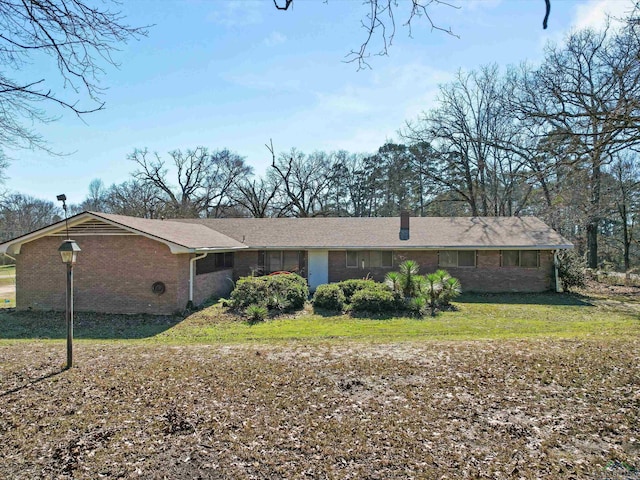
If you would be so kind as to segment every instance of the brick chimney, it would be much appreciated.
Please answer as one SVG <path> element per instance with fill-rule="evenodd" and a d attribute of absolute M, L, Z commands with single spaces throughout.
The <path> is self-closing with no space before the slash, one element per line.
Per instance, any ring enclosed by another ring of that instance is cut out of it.
<path fill-rule="evenodd" d="M 409 223 L 410 216 L 410 212 L 406 210 L 402 210 L 400 218 L 400 225 L 399 240 L 409 240 L 410 232 L 410 221 Z"/>

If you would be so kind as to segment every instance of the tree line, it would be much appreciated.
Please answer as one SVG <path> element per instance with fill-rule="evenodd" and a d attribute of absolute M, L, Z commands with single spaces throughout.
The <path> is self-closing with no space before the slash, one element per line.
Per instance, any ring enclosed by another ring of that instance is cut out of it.
<path fill-rule="evenodd" d="M 620 28 L 575 31 L 563 43 L 548 46 L 540 65 L 523 64 L 503 69 L 491 64 L 469 72 L 459 71 L 451 82 L 441 85 L 435 106 L 401 128 L 398 142 L 387 142 L 372 154 L 332 151 L 301 152 L 295 148 L 276 154 L 272 143 L 267 146 L 272 161 L 264 175 L 257 175 L 241 155 L 226 149 L 211 149 L 200 146 L 185 151 L 175 150 L 163 155 L 139 148 L 128 155 L 133 170 L 126 182 L 106 186 L 99 178 L 90 183 L 88 196 L 73 211 L 90 210 L 152 218 L 201 217 L 233 217 L 392 216 L 406 209 L 418 216 L 538 216 L 573 242 L 593 269 L 607 262 L 627 271 L 638 264 L 640 253 L 638 219 L 640 208 L 640 172 L 637 152 L 640 140 L 640 48 L 638 17 L 633 13 Z M 13 193 L 5 195 L 0 208 L 3 239 L 31 230 L 61 215 L 54 204 Z"/>

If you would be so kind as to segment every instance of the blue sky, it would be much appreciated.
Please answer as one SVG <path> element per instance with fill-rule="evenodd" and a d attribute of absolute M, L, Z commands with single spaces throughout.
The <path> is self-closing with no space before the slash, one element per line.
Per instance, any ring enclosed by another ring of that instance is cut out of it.
<path fill-rule="evenodd" d="M 460 38 L 431 30 L 426 21 L 416 21 L 409 39 L 404 10 L 397 10 L 397 31 L 388 57 L 371 57 L 371 69 L 357 71 L 356 65 L 342 62 L 351 49 L 357 49 L 365 36 L 359 22 L 366 12 L 360 0 L 295 0 L 292 11 L 278 12 L 270 0 L 137 0 L 121 5 L 129 25 L 152 25 L 147 36 L 123 46 L 115 56 L 120 69 L 107 68 L 101 83 L 105 88 L 106 110 L 84 116 L 84 122 L 68 112 L 49 109 L 60 120 L 46 125 L 34 125 L 54 150 L 69 153 L 57 158 L 35 150 L 6 151 L 12 159 L 5 188 L 54 201 L 56 195 L 64 191 L 72 204 L 84 200 L 90 181 L 98 177 L 107 185 L 127 180 L 135 166 L 126 156 L 136 148 L 147 148 L 164 156 L 169 150 L 193 148 L 200 145 L 215 149 L 227 148 L 245 157 L 259 175 L 271 160 L 265 145 L 272 138 L 277 153 L 294 147 L 304 152 L 345 149 L 351 152 L 373 152 L 387 140 L 398 139 L 397 131 L 421 112 L 433 108 L 439 84 L 449 81 L 458 69 L 470 70 L 489 63 L 505 65 L 540 61 L 546 41 L 560 41 L 573 28 L 602 25 L 606 10 L 618 15 L 630 9 L 630 0 L 553 0 L 548 30 L 543 30 L 544 0 L 457 0 L 458 9 L 441 5 L 429 9 L 435 24 L 453 30 Z M 45 62 L 32 65 L 33 70 L 45 78 L 55 78 L 54 66 Z M 59 87 L 58 92 L 72 99 L 79 98 Z M 371 44 L 371 54 L 379 50 L 379 44 Z"/>

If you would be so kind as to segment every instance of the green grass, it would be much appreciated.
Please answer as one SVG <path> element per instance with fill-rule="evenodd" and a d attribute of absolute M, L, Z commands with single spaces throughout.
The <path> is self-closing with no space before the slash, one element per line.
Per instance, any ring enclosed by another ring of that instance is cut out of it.
<path fill-rule="evenodd" d="M 566 338 L 619 338 L 634 337 L 640 335 L 640 308 L 631 304 L 593 299 L 570 295 L 514 295 L 468 295 L 455 304 L 456 310 L 442 313 L 435 317 L 414 318 L 406 317 L 355 318 L 345 315 L 317 314 L 310 310 L 253 324 L 227 312 L 218 304 L 195 313 L 187 318 L 88 314 L 78 313 L 75 324 L 75 338 L 81 340 L 93 339 L 143 341 L 167 344 L 228 344 L 302 341 L 307 342 L 348 341 L 380 342 L 414 340 L 483 340 L 539 338 L 543 337 Z M 27 339 L 65 339 L 66 327 L 62 314 L 19 312 L 15 313 L 0 313 L 0 340 Z"/>
<path fill-rule="evenodd" d="M 155 337 L 155 341 L 166 343 L 218 343 L 271 342 L 298 340 L 311 341 L 338 340 L 391 341 L 421 339 L 430 340 L 472 340 L 551 337 L 567 338 L 597 336 L 602 337 L 626 337 L 640 334 L 640 323 L 638 315 L 594 305 L 559 305 L 475 303 L 456 303 L 457 311 L 443 313 L 434 318 L 353 318 L 346 315 L 326 316 L 314 314 L 307 314 L 292 318 L 281 318 L 251 325 L 247 322 L 219 321 L 222 315 L 220 307 L 214 306 L 189 318 Z"/>

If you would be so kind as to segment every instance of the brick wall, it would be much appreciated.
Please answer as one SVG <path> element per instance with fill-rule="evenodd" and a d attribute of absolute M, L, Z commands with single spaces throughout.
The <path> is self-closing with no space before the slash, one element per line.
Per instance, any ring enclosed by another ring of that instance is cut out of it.
<path fill-rule="evenodd" d="M 117 313 L 138 313 L 169 314 L 183 309 L 188 302 L 189 274 L 189 254 L 173 255 L 166 245 L 141 236 L 83 236 L 76 239 L 81 249 L 74 271 L 75 290 L 75 310 Z M 16 262 L 16 303 L 18 309 L 65 310 L 65 267 L 57 250 L 63 239 L 59 237 L 44 237 L 23 245 Z M 163 295 L 155 295 L 150 288 L 155 281 L 161 281 L 167 286 Z"/>
<path fill-rule="evenodd" d="M 227 296 L 233 288 L 233 269 L 226 269 L 205 274 L 197 275 L 195 277 L 194 290 L 194 305 L 200 305 L 211 297 L 213 296 L 222 297 Z"/>
<path fill-rule="evenodd" d="M 258 267 L 258 251 L 236 251 L 234 254 L 234 266 L 233 277 L 236 281 L 238 278 L 251 275 Z"/>
<path fill-rule="evenodd" d="M 464 291 L 491 292 L 536 292 L 550 290 L 553 286 L 553 253 L 549 251 L 540 251 L 540 268 L 500 267 L 500 251 L 481 251 L 477 255 L 477 267 L 463 268 L 445 268 L 449 273 L 460 280 Z M 394 268 L 346 268 L 346 251 L 329 251 L 329 282 L 336 282 L 347 279 L 368 277 L 380 281 L 384 280 L 386 273 L 397 270 L 398 265 L 405 260 L 413 260 L 419 263 L 421 274 L 431 273 L 438 269 L 438 256 L 436 251 L 394 251 Z"/>

